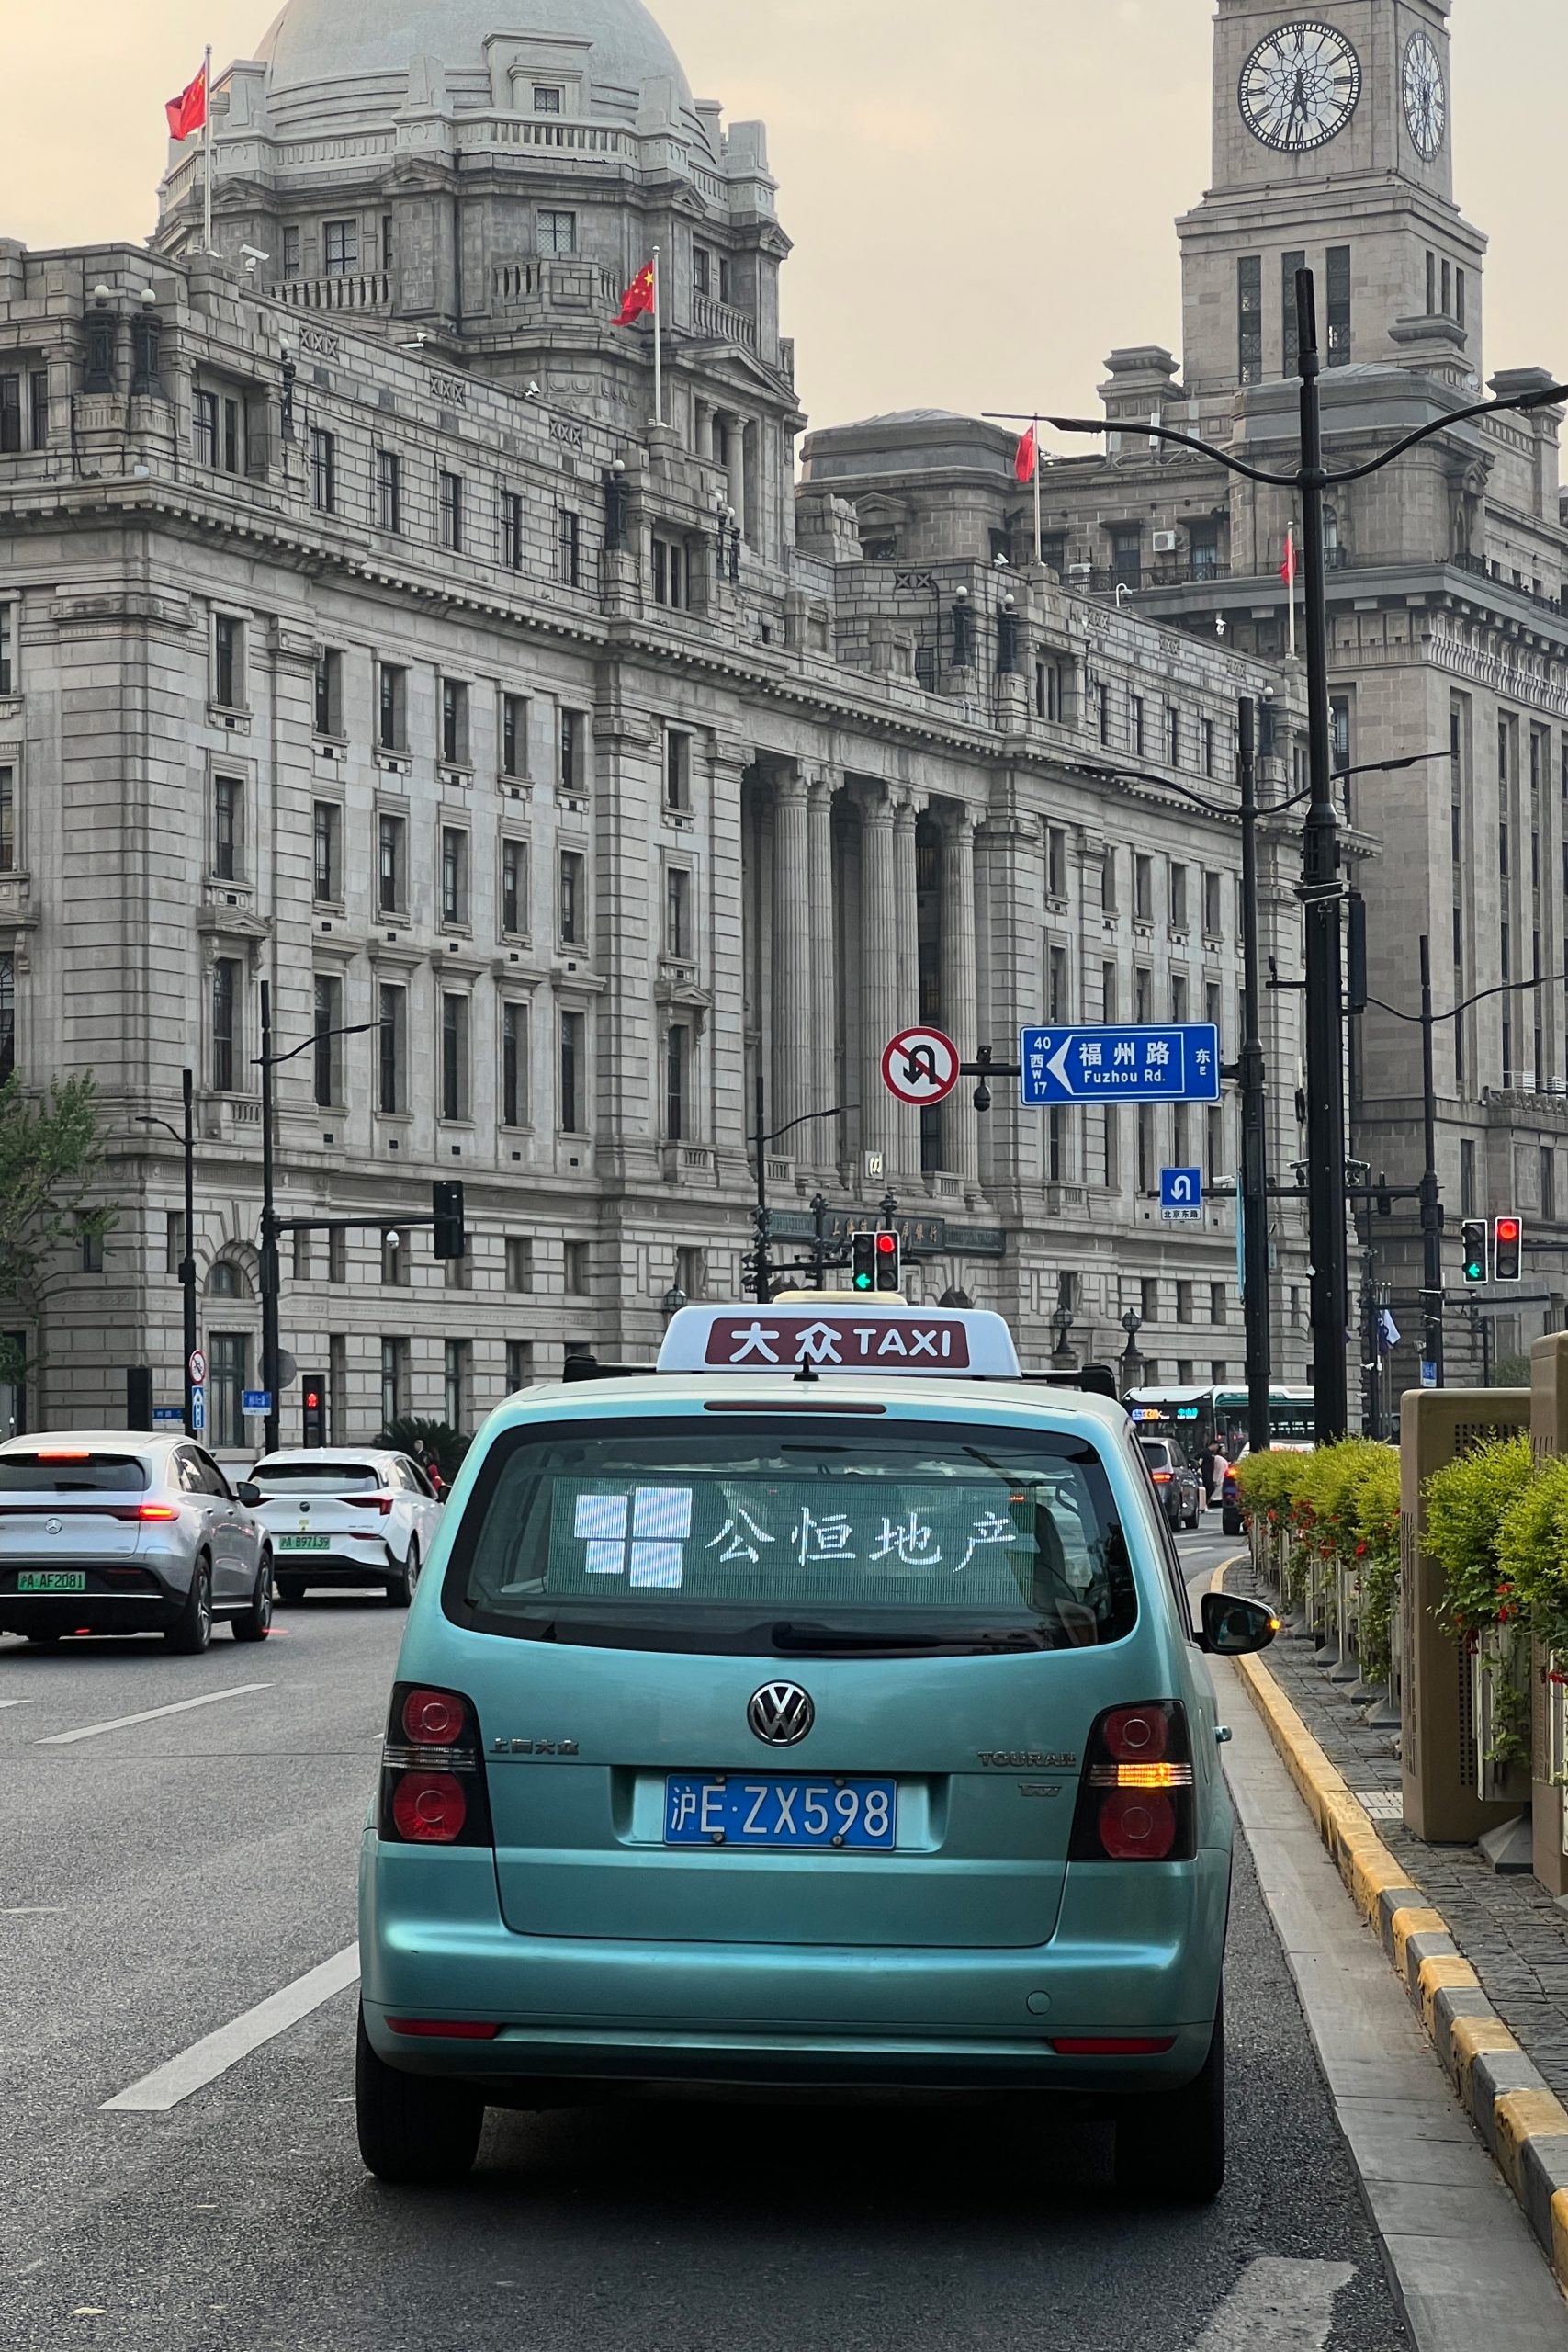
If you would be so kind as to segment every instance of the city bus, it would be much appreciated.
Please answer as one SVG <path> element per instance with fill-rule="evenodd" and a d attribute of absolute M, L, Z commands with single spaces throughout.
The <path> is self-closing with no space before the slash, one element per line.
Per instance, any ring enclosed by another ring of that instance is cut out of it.
<path fill-rule="evenodd" d="M 1235 1461 L 1247 1450 L 1248 1399 L 1245 1385 L 1231 1386 L 1138 1388 L 1128 1392 L 1124 1402 L 1141 1435 L 1172 1437 L 1180 1442 L 1194 1461 L 1206 1446 L 1216 1442 L 1228 1460 Z M 1276 1385 L 1270 1389 L 1271 1431 L 1274 1447 L 1283 1450 L 1310 1450 L 1315 1442 L 1314 1399 L 1310 1388 Z"/>

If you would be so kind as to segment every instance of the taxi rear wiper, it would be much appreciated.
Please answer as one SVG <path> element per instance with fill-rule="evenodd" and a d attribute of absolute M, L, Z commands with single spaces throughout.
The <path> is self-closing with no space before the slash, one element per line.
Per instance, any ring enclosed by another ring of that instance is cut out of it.
<path fill-rule="evenodd" d="M 968 1628 L 938 1634 L 863 1634 L 839 1632 L 820 1625 L 798 1624 L 785 1621 L 772 1627 L 773 1645 L 780 1653 L 874 1653 L 885 1655 L 903 1652 L 961 1649 L 1040 1649 L 1055 1647 L 1054 1638 L 1045 1629 L 1011 1629 L 1005 1631 Z"/>

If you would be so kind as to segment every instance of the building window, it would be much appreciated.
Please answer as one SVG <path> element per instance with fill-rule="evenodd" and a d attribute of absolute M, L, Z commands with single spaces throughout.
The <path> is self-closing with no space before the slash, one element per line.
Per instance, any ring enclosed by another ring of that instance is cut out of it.
<path fill-rule="evenodd" d="M 1145 698 L 1134 694 L 1130 698 L 1130 730 L 1132 748 L 1136 756 L 1144 756 L 1145 749 L 1145 724 L 1146 713 Z"/>
<path fill-rule="evenodd" d="M 574 254 L 577 248 L 577 213 L 571 210 L 540 209 L 537 222 L 537 250 L 541 255 L 561 257 Z"/>
<path fill-rule="evenodd" d="M 1326 257 L 1326 318 L 1327 338 L 1326 359 L 1328 368 L 1342 368 L 1352 364 L 1352 340 L 1351 249 L 1348 246 L 1329 247 Z"/>
<path fill-rule="evenodd" d="M 1145 924 L 1153 922 L 1153 861 L 1149 855 L 1134 853 L 1133 863 L 1134 870 L 1134 920 Z"/>
<path fill-rule="evenodd" d="M 501 928 L 503 934 L 513 937 L 525 936 L 527 929 L 527 843 L 516 837 L 502 840 L 501 851 Z"/>
<path fill-rule="evenodd" d="M 193 441 L 197 464 L 215 470 L 219 463 L 220 441 L 219 403 L 217 393 L 198 387 L 193 395 Z M 19 378 L 0 378 L 0 450 L 20 447 L 20 424 L 19 407 L 15 410 L 15 441 L 7 441 L 13 412 L 4 403 L 7 385 L 15 391 L 19 386 Z"/>
<path fill-rule="evenodd" d="M 525 505 L 521 492 L 502 492 L 501 499 L 502 560 L 506 566 L 514 571 L 523 570 L 525 543 Z"/>
<path fill-rule="evenodd" d="M 1478 1194 L 1476 1180 L 1477 1167 L 1476 1147 L 1472 1140 L 1461 1138 L 1460 1149 L 1461 1188 L 1461 1216 L 1470 1217 L 1477 1214 Z"/>
<path fill-rule="evenodd" d="M 1262 382 L 1263 360 L 1262 262 L 1260 256 L 1244 256 L 1237 263 L 1238 350 L 1238 379 L 1244 387 Z"/>
<path fill-rule="evenodd" d="M 586 860 L 580 852 L 562 852 L 559 857 L 558 888 L 559 936 L 564 944 L 581 946 L 586 944 Z"/>
<path fill-rule="evenodd" d="M 316 904 L 336 905 L 341 899 L 341 843 L 342 812 L 337 803 L 318 801 L 313 806 L 312 831 L 312 895 Z"/>
<path fill-rule="evenodd" d="M 447 550 L 461 553 L 464 545 L 463 480 L 454 472 L 441 471 L 438 477 L 440 544 Z"/>
<path fill-rule="evenodd" d="M 505 1383 L 508 1395 L 513 1394 L 530 1385 L 533 1380 L 533 1342 L 526 1340 L 508 1340 L 505 1344 Z"/>
<path fill-rule="evenodd" d="M 0 600 L 0 695 L 9 695 L 16 691 L 15 626 L 16 605 L 11 602 Z"/>
<path fill-rule="evenodd" d="M 512 1000 L 503 1003 L 502 1023 L 502 1117 L 503 1125 L 515 1128 L 525 1125 L 527 1117 L 528 1036 L 528 1007 L 524 1003 Z"/>
<path fill-rule="evenodd" d="M 323 226 L 323 245 L 325 272 L 328 277 L 341 277 L 357 272 L 359 259 L 358 221 L 351 219 L 327 220 Z"/>
<path fill-rule="evenodd" d="M 232 1093 L 237 1088 L 239 1051 L 238 1015 L 240 965 L 236 959 L 221 957 L 214 964 L 212 1033 L 214 1091 Z"/>
<path fill-rule="evenodd" d="M 559 718 L 559 781 L 562 790 L 577 793 L 582 786 L 584 723 L 581 714 L 562 709 Z"/>
<path fill-rule="evenodd" d="M 1457 323 L 1462 328 L 1467 325 L 1467 285 L 1466 273 L 1464 267 L 1455 267 L 1455 285 L 1454 315 Z"/>
<path fill-rule="evenodd" d="M 656 603 L 675 609 L 684 609 L 689 604 L 689 582 L 686 552 L 682 544 L 654 536 L 651 545 L 653 595 Z"/>
<path fill-rule="evenodd" d="M 1134 970 L 1133 1012 L 1134 1024 L 1148 1025 L 1152 1020 L 1153 974 L 1148 968 L 1139 967 Z"/>
<path fill-rule="evenodd" d="M 531 1238 L 508 1236 L 504 1244 L 505 1285 L 508 1292 L 514 1295 L 530 1295 L 534 1287 L 534 1245 Z"/>
<path fill-rule="evenodd" d="M 1138 1106 L 1136 1132 L 1136 1188 L 1141 1194 L 1151 1193 L 1156 1187 L 1156 1159 L 1153 1110 L 1147 1105 Z"/>
<path fill-rule="evenodd" d="M 1206 937 L 1218 941 L 1223 936 L 1223 876 L 1216 871 L 1209 870 L 1203 875 L 1203 929 Z"/>
<path fill-rule="evenodd" d="M 444 677 L 441 682 L 441 758 L 447 764 L 467 765 L 469 758 L 468 687 L 465 683 Z"/>
<path fill-rule="evenodd" d="M 407 673 L 401 668 L 383 662 L 378 673 L 378 741 L 381 750 L 400 752 L 406 748 Z"/>
<path fill-rule="evenodd" d="M 691 918 L 692 876 L 688 870 L 671 866 L 665 870 L 665 956 L 671 959 L 682 963 L 690 961 L 692 954 L 692 928 Z"/>
<path fill-rule="evenodd" d="M 1178 768 L 1180 764 L 1180 721 L 1179 709 L 1173 706 L 1168 706 L 1166 713 L 1166 755 L 1168 765 Z"/>
<path fill-rule="evenodd" d="M 1224 1114 L 1220 1108 L 1212 1108 L 1205 1113 L 1205 1180 L 1212 1186 L 1227 1172 L 1224 1167 Z"/>
<path fill-rule="evenodd" d="M 1139 1284 L 1140 1299 L 1140 1311 L 1144 1323 L 1152 1324 L 1160 1320 L 1159 1283 L 1157 1278 L 1142 1278 Z"/>
<path fill-rule="evenodd" d="M 448 1428 L 460 1430 L 467 1427 L 470 1343 L 465 1340 L 448 1340 L 444 1342 L 444 1418 Z"/>
<path fill-rule="evenodd" d="M 17 860 L 16 772 L 11 765 L 0 765 L 0 873 L 11 873 L 17 869 Z"/>
<path fill-rule="evenodd" d="M 468 1038 L 469 1000 L 464 992 L 444 992 L 441 1001 L 440 1052 L 441 1117 L 446 1121 L 465 1121 L 468 1115 Z"/>
<path fill-rule="evenodd" d="M 441 920 L 445 927 L 466 926 L 468 920 L 468 836 L 465 830 L 443 826 L 440 840 Z"/>
<path fill-rule="evenodd" d="M 1221 571 L 1219 526 L 1215 521 L 1191 523 L 1189 529 L 1189 548 L 1191 574 L 1195 582 L 1219 578 Z"/>
<path fill-rule="evenodd" d="M 558 85 L 535 85 L 533 89 L 533 108 L 535 112 L 559 115 L 563 109 L 563 88 Z"/>
<path fill-rule="evenodd" d="M 330 1109 L 342 1101 L 342 1038 L 333 1033 L 342 1029 L 342 982 L 336 978 L 317 974 L 314 983 L 313 1004 L 313 1099 L 318 1108 Z"/>
<path fill-rule="evenodd" d="M 1106 961 L 1101 964 L 1100 1016 L 1102 1023 L 1111 1023 L 1116 1020 L 1118 998 L 1118 979 L 1117 967 L 1113 962 Z"/>
<path fill-rule="evenodd" d="M 401 533 L 401 467 L 399 453 L 382 447 L 377 451 L 377 515 L 379 528 L 393 533 Z"/>
<path fill-rule="evenodd" d="M 1067 951 L 1062 947 L 1054 945 L 1048 948 L 1047 966 L 1047 1018 L 1052 1023 L 1065 1023 L 1069 1017 Z"/>
<path fill-rule="evenodd" d="M 1557 1216 L 1555 1171 L 1555 1153 L 1551 1146 L 1542 1146 L 1540 1150 L 1540 1213 L 1543 1220 L 1555 1223 Z M 1538 1071 L 1538 1087 L 1540 1082 Z"/>
<path fill-rule="evenodd" d="M 525 698 L 513 695 L 503 695 L 502 700 L 502 774 L 507 779 L 521 779 L 526 775 L 528 704 Z"/>
<path fill-rule="evenodd" d="M 586 1017 L 581 1012 L 563 1011 L 560 1016 L 559 1123 L 566 1133 L 585 1133 Z"/>
<path fill-rule="evenodd" d="M 668 728 L 665 734 L 664 796 L 666 808 L 686 813 L 690 808 L 691 738 L 678 730 Z"/>
<path fill-rule="evenodd" d="M 1143 585 L 1143 565 L 1142 560 L 1143 533 L 1139 524 L 1112 526 L 1111 531 L 1112 576 L 1114 583 L 1136 590 Z"/>
<path fill-rule="evenodd" d="M 564 1246 L 564 1288 L 568 1295 L 586 1297 L 592 1295 L 592 1246 L 583 1241 L 567 1241 Z"/>
<path fill-rule="evenodd" d="M 312 429 L 310 435 L 310 462 L 312 503 L 316 511 L 330 514 L 335 512 L 335 435 L 324 430 Z"/>
<path fill-rule="evenodd" d="M 380 1344 L 380 1401 L 383 1430 L 388 1430 L 404 1415 L 408 1392 L 408 1340 L 400 1338 L 383 1338 Z"/>
<path fill-rule="evenodd" d="M 1335 695 L 1330 701 L 1332 764 L 1336 771 L 1342 771 L 1351 766 L 1351 714 L 1350 698 L 1344 695 Z"/>
<path fill-rule="evenodd" d="M 1118 911 L 1117 854 L 1113 845 L 1107 844 L 1101 866 L 1100 905 L 1102 912 L 1112 916 Z"/>
<path fill-rule="evenodd" d="M 213 872 L 218 880 L 235 881 L 243 872 L 243 781 L 232 775 L 217 775 L 213 784 Z"/>
<path fill-rule="evenodd" d="M 235 1450 L 245 1447 L 247 1435 L 242 1398 L 249 1384 L 250 1339 L 246 1333 L 212 1332 L 209 1340 L 211 1418 L 210 1442 L 220 1449 Z"/>
<path fill-rule="evenodd" d="M 91 1274 L 102 1273 L 104 1270 L 104 1238 L 102 1232 L 95 1227 L 84 1225 L 78 1227 L 82 1272 Z"/>
<path fill-rule="evenodd" d="M 16 1069 L 16 958 L 14 951 L 0 952 L 0 1084 L 9 1079 Z"/>
<path fill-rule="evenodd" d="M 382 985 L 378 990 L 378 1110 L 384 1115 L 398 1115 L 407 1109 L 405 1079 L 407 990 L 402 986 Z"/>
<path fill-rule="evenodd" d="M 685 1140 L 690 1135 L 690 1104 L 689 1100 L 692 1032 L 684 1023 L 671 1023 L 666 1038 L 665 1103 L 666 1133 L 671 1142 Z"/>
<path fill-rule="evenodd" d="M 383 812 L 378 818 L 378 908 L 382 914 L 402 913 L 406 906 L 406 822 L 401 817 Z"/>
<path fill-rule="evenodd" d="M 213 694 L 215 704 L 221 708 L 237 709 L 243 707 L 243 625 L 235 617 L 220 614 L 215 616 L 213 648 Z"/>
<path fill-rule="evenodd" d="M 1169 916 L 1171 928 L 1184 932 L 1189 928 L 1188 885 L 1188 869 L 1184 864 L 1172 862 L 1169 868 Z"/>
<path fill-rule="evenodd" d="M 317 654 L 314 676 L 314 729 L 319 736 L 337 738 L 342 736 L 342 654 L 336 650 L 323 650 Z"/>
<path fill-rule="evenodd" d="M 1303 250 L 1286 251 L 1281 259 L 1281 310 L 1283 334 L 1284 377 L 1287 380 L 1300 378 L 1300 343 L 1296 282 L 1297 273 L 1307 266 L 1307 256 Z"/>
<path fill-rule="evenodd" d="M 575 511 L 562 509 L 559 517 L 559 541 L 561 577 L 563 583 L 575 588 L 581 585 L 581 515 Z"/>
<path fill-rule="evenodd" d="M 1066 830 L 1056 827 L 1048 827 L 1046 834 L 1046 891 L 1049 899 L 1064 902 L 1067 895 L 1067 842 Z"/>
<path fill-rule="evenodd" d="M 301 274 L 301 234 L 299 225 L 285 226 L 282 234 L 282 273 L 285 279 L 298 278 Z"/>

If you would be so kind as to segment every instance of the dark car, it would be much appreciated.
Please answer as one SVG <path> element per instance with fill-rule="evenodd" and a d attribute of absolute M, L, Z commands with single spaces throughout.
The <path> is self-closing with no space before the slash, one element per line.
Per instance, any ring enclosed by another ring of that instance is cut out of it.
<path fill-rule="evenodd" d="M 1178 1442 L 1164 1438 L 1140 1440 L 1140 1446 L 1170 1527 L 1197 1530 L 1206 1503 L 1201 1476 Z"/>

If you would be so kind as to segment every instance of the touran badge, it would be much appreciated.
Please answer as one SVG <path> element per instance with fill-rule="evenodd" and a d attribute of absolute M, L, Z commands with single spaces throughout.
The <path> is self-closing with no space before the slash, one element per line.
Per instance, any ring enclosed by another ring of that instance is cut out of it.
<path fill-rule="evenodd" d="M 798 1744 L 811 1730 L 815 1718 L 815 1704 L 807 1692 L 793 1682 L 774 1682 L 763 1686 L 752 1694 L 747 1712 L 749 1724 L 754 1735 L 765 1744 L 782 1747 Z"/>

